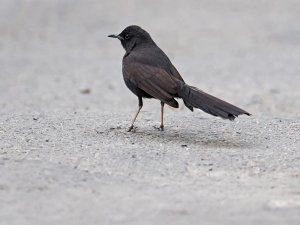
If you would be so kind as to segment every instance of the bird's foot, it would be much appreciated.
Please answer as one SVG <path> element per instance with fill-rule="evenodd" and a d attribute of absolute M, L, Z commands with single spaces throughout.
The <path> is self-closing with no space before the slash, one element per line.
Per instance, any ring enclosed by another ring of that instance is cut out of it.
<path fill-rule="evenodd" d="M 135 128 L 132 124 L 127 130 L 127 132 L 135 132 L 136 128 L 136 126 Z"/>
<path fill-rule="evenodd" d="M 164 131 L 164 127 L 165 126 L 161 125 L 158 127 L 155 126 L 153 127 L 160 131 Z"/>
<path fill-rule="evenodd" d="M 161 130 L 159 131 L 164 131 L 164 125 L 160 125 L 159 129 Z"/>

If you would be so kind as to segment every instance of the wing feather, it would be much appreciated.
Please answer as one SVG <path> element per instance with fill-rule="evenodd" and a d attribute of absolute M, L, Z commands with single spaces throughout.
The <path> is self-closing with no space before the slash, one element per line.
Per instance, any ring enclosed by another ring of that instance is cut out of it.
<path fill-rule="evenodd" d="M 178 104 L 174 98 L 177 92 L 176 89 L 177 85 L 174 77 L 169 74 L 163 69 L 152 66 L 139 63 L 132 63 L 124 65 L 123 70 L 124 68 L 124 75 L 126 75 L 126 79 L 128 79 L 136 86 L 155 98 L 160 100 L 174 107 L 178 107 Z"/>

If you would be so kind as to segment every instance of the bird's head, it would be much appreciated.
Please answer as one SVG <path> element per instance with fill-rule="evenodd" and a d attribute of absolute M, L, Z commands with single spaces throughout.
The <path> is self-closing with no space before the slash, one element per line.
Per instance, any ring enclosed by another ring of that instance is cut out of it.
<path fill-rule="evenodd" d="M 154 43 L 148 32 L 147 32 L 140 27 L 135 25 L 133 25 L 126 27 L 120 34 L 116 35 L 108 35 L 108 37 L 114 38 L 118 38 L 121 42 L 122 45 L 126 52 L 130 52 L 131 50 L 137 46 L 140 46 Z"/>

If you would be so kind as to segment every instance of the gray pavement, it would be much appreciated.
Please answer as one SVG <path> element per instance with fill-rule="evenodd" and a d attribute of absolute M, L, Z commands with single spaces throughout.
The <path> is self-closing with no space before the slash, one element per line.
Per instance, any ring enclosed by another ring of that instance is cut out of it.
<path fill-rule="evenodd" d="M 148 224 L 300 224 L 300 218 L 300 54 L 300 1 L 235 1 L 137 1 L 55 0 L 51 1 L 25 0 L 0 0 L 0 225 L 29 224 Z M 124 53 L 119 42 L 105 37 L 109 34 L 119 32 L 129 24 L 137 24 L 149 31 L 156 42 L 168 55 L 188 83 L 237 105 L 252 113 L 252 117 L 241 116 L 235 122 L 225 121 L 208 115 L 200 111 L 192 113 L 183 107 L 175 110 L 171 108 L 166 109 L 166 128 L 164 132 L 158 132 L 160 103 L 154 100 L 146 100 L 144 108 L 136 124 L 136 133 L 125 132 L 137 107 L 137 98 L 125 87 L 121 73 L 121 59 Z"/>

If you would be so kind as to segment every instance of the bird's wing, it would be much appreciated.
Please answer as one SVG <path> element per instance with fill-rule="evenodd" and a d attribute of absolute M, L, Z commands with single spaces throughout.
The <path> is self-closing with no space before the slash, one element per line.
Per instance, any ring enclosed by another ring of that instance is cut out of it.
<path fill-rule="evenodd" d="M 172 63 L 170 69 L 171 74 L 179 80 L 184 82 L 184 81 L 180 74 L 175 67 L 175 65 L 174 67 Z"/>
<path fill-rule="evenodd" d="M 164 69 L 144 64 L 131 62 L 132 63 L 125 63 L 123 66 L 124 79 L 126 79 L 153 97 L 162 101 L 174 107 L 178 107 L 177 102 L 174 106 L 175 102 L 174 97 L 177 96 L 176 92 L 177 83 L 174 77 L 167 73 Z"/>
<path fill-rule="evenodd" d="M 151 48 L 145 48 L 141 51 L 136 51 L 132 52 L 126 60 L 132 62 L 136 62 L 147 65 L 157 67 L 155 68 L 160 68 L 164 70 L 170 75 L 181 81 L 185 82 L 184 81 L 180 74 L 174 66 L 168 57 L 159 47 L 155 46 Z"/>

